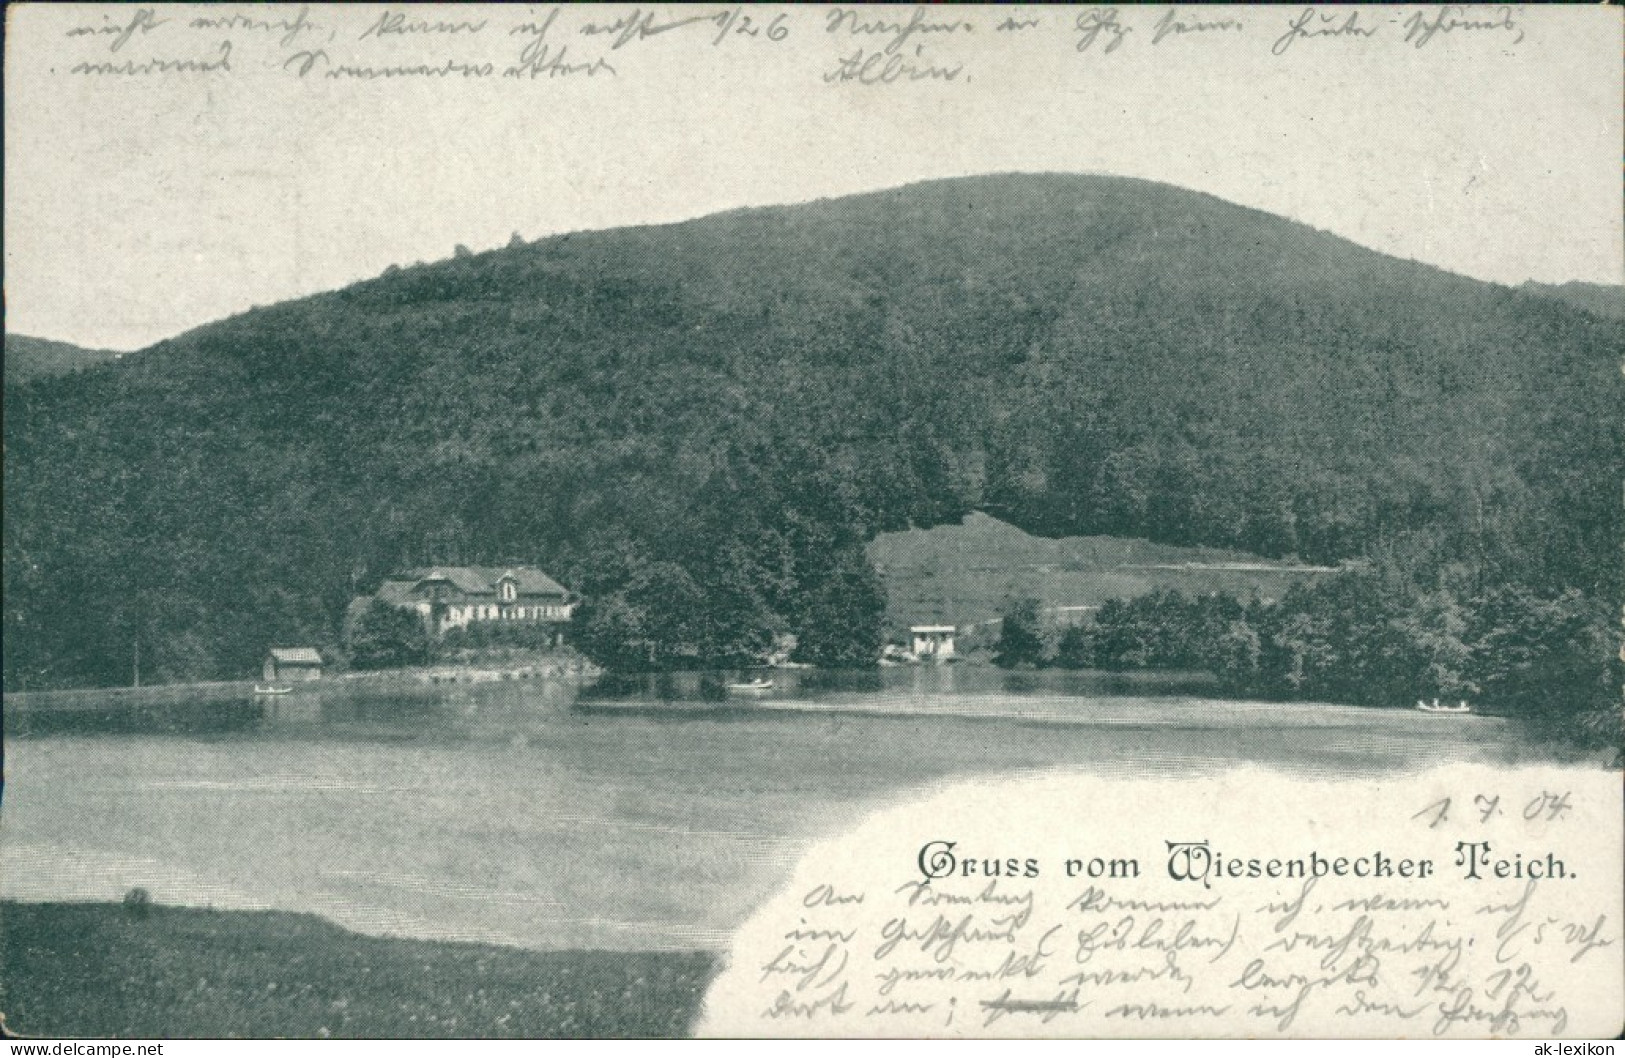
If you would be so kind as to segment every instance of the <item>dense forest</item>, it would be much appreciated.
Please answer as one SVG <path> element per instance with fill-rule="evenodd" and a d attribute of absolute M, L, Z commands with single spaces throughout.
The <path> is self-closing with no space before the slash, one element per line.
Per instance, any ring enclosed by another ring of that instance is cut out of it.
<path fill-rule="evenodd" d="M 1567 600 L 1606 622 L 1620 593 L 1622 439 L 1616 362 L 1625 324 L 1538 293 L 1493 286 L 1366 250 L 1329 234 L 1189 191 L 1130 179 L 1034 174 L 949 180 L 804 205 L 732 212 L 674 225 L 566 235 L 388 272 L 342 290 L 251 311 L 78 374 L 5 387 L 5 679 L 7 688 L 126 683 L 136 643 L 159 679 L 247 673 L 267 643 L 309 643 L 340 652 L 344 608 L 395 568 L 432 562 L 536 563 L 585 597 L 577 640 L 614 666 L 674 667 L 747 660 L 788 632 L 808 659 L 834 664 L 872 659 L 885 595 L 862 549 L 877 532 L 937 524 L 983 509 L 1036 534 L 1113 534 L 1326 562 L 1378 561 L 1418 597 L 1450 585 Z"/>

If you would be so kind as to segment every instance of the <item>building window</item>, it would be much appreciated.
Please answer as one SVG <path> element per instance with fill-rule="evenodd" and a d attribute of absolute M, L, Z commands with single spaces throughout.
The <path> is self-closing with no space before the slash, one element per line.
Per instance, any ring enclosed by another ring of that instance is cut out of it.
<path fill-rule="evenodd" d="M 501 599 L 505 602 L 510 602 L 514 600 L 516 596 L 516 589 L 515 584 L 511 581 L 505 581 L 500 585 Z"/>

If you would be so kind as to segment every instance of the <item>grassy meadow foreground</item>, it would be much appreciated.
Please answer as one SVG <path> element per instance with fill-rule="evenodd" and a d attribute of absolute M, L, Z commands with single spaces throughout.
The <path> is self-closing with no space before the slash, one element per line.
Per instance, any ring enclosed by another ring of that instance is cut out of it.
<path fill-rule="evenodd" d="M 495 1038 L 670 1037 L 687 1035 L 717 965 L 706 953 L 531 951 L 475 944 L 364 937 L 307 914 L 61 903 L 30 904 L 0 902 L 0 1006 L 12 1031 L 32 1036 L 151 1038 Z"/>

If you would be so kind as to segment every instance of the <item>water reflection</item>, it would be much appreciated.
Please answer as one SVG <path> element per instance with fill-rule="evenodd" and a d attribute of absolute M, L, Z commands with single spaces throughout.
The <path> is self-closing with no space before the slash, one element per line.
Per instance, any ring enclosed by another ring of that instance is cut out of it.
<path fill-rule="evenodd" d="M 816 669 L 794 670 L 798 687 L 808 692 L 827 692 L 872 693 L 884 691 L 887 687 L 887 670 L 877 669 L 821 670 Z M 952 669 L 942 668 L 941 675 L 945 681 L 939 687 L 944 693 L 952 692 Z M 925 670 L 917 669 L 913 672 L 920 672 Z"/>
<path fill-rule="evenodd" d="M 1243 733 L 1267 757 L 1283 732 L 1313 728 L 1358 731 L 1420 743 L 1502 741 L 1517 737 L 1494 717 L 1430 717 L 1405 708 L 1373 709 L 1322 704 L 1219 700 L 1205 674 L 1012 671 L 969 665 L 922 665 L 859 670 L 796 668 L 570 677 L 449 684 L 331 680 L 277 696 L 236 695 L 176 704 L 59 708 L 7 702 L 5 736 L 10 738 L 96 737 L 145 738 L 177 736 L 219 741 L 259 739 L 391 743 L 528 745 L 571 737 L 561 727 L 626 724 L 639 717 L 658 725 L 722 723 L 779 726 L 809 722 L 812 715 L 989 722 L 1103 728 L 1176 728 L 1189 731 Z"/>
<path fill-rule="evenodd" d="M 287 726 L 316 725 L 322 723 L 323 709 L 321 700 L 315 697 L 260 699 L 256 701 L 261 710 L 262 724 L 274 726 Z"/>
<path fill-rule="evenodd" d="M 205 702 L 140 706 L 120 705 L 108 708 L 78 708 L 63 710 L 5 708 L 5 733 L 8 738 L 74 735 L 158 736 L 239 734 L 252 731 L 259 726 L 260 712 L 251 702 Z"/>
<path fill-rule="evenodd" d="M 390 740 L 450 733 L 493 718 L 564 714 L 576 697 L 580 682 L 567 678 L 472 685 L 412 685 L 337 681 L 302 686 L 285 695 L 257 695 L 246 689 L 234 696 L 209 694 L 196 701 L 157 704 L 121 702 L 115 705 L 59 704 L 36 698 L 21 706 L 10 700 L 5 705 L 6 738 L 69 736 L 175 736 L 206 737 L 301 736 L 376 737 Z"/>
<path fill-rule="evenodd" d="M 737 670 L 635 674 L 606 674 L 581 689 L 582 702 L 717 703 L 740 700 L 740 695 L 754 679 L 772 682 L 754 701 L 821 700 L 856 695 L 982 695 L 991 694 L 1132 695 L 1141 697 L 1214 695 L 1215 679 L 1202 672 L 1117 673 L 1053 670 L 1008 670 L 978 666 L 943 664 L 861 669 L 782 668 L 769 670 Z"/>

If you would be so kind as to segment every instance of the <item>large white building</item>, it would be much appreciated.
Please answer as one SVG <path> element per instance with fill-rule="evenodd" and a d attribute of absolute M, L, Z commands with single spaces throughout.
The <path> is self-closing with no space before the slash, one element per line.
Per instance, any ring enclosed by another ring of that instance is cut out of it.
<path fill-rule="evenodd" d="M 381 586 L 376 597 L 391 604 L 415 610 L 423 617 L 432 634 L 439 635 L 451 630 L 486 622 L 534 625 L 561 625 L 570 621 L 578 601 L 572 593 L 539 569 L 527 566 L 496 567 L 440 566 L 406 571 L 390 576 Z"/>

